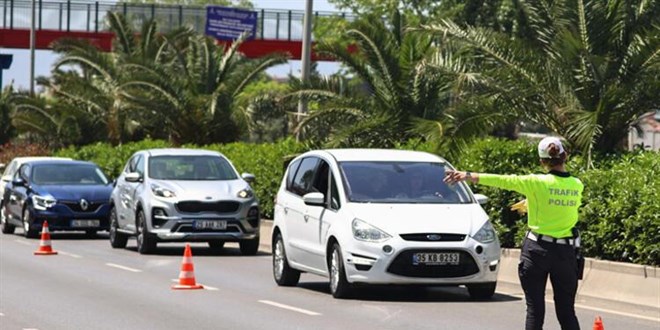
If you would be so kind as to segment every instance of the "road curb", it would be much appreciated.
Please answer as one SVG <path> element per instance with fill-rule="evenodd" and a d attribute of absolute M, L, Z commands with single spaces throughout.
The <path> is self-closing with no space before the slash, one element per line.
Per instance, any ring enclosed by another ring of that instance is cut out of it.
<path fill-rule="evenodd" d="M 660 268 L 656 267 L 586 258 L 584 274 L 584 279 L 579 281 L 576 301 L 608 301 L 619 305 L 623 304 L 640 307 L 654 315 L 660 316 Z M 498 276 L 498 281 L 505 282 L 511 285 L 520 285 L 517 272 L 520 249 L 502 249 L 502 254 Z M 271 235 L 273 222 L 269 220 L 262 220 L 260 236 L 260 250 L 267 253 L 271 253 Z M 548 283 L 546 297 L 552 297 L 552 286 Z"/>

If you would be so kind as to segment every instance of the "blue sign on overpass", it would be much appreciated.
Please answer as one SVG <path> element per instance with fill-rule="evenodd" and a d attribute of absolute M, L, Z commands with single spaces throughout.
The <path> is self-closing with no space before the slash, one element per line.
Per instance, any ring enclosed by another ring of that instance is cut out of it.
<path fill-rule="evenodd" d="M 206 26 L 205 31 L 206 35 L 212 36 L 219 40 L 236 40 L 240 35 L 246 31 L 250 31 L 250 35 L 248 39 L 253 39 L 256 33 L 257 21 L 257 12 L 253 11 L 231 8 L 215 6 L 207 6 Z"/>

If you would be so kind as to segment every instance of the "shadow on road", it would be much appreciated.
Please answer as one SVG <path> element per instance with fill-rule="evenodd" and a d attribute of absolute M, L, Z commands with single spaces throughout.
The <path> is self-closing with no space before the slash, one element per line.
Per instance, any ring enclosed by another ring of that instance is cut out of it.
<path fill-rule="evenodd" d="M 356 287 L 350 300 L 363 301 L 416 302 L 440 302 L 493 303 L 515 301 L 521 300 L 521 298 L 505 294 L 497 293 L 489 300 L 475 300 L 470 298 L 466 288 L 462 287 L 435 287 L 415 286 L 393 285 L 380 285 L 374 286 Z M 330 294 L 328 282 L 306 282 L 298 284 L 298 287 L 305 289 L 322 293 Z"/>
<path fill-rule="evenodd" d="M 248 258 L 253 256 L 246 256 L 242 254 L 237 244 L 228 244 L 221 249 L 211 249 L 204 243 L 191 244 L 191 250 L 193 257 L 215 257 L 219 256 L 226 257 L 244 257 Z M 183 256 L 185 246 L 184 243 L 169 243 L 167 244 L 159 244 L 155 252 L 150 255 L 165 256 Z M 136 246 L 129 241 L 129 246 L 125 249 L 137 252 Z M 255 256 L 266 256 L 270 254 L 259 251 Z"/>
<path fill-rule="evenodd" d="M 52 241 L 57 240 L 108 240 L 108 232 L 100 232 L 93 234 L 88 234 L 83 231 L 68 231 L 66 232 L 50 232 L 50 237 Z M 37 237 L 33 239 L 27 239 L 30 240 L 39 241 L 41 236 L 41 232 Z M 18 236 L 23 236 L 22 233 Z"/>

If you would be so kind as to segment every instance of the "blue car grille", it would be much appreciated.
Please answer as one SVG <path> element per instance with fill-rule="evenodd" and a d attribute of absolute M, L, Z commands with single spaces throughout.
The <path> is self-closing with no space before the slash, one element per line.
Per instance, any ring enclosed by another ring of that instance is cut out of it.
<path fill-rule="evenodd" d="M 72 211 L 76 213 L 93 213 L 97 211 L 103 204 L 104 203 L 94 202 L 89 202 L 86 210 L 83 210 L 80 204 L 80 202 L 62 202 L 62 204 L 68 207 Z"/>

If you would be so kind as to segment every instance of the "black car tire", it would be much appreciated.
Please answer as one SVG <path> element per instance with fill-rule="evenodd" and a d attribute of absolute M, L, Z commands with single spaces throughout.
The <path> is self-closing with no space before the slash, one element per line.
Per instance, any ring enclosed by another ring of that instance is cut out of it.
<path fill-rule="evenodd" d="M 139 210 L 137 214 L 136 225 L 138 233 L 136 238 L 137 244 L 137 249 L 140 254 L 148 254 L 152 253 L 156 250 L 157 246 L 156 238 L 152 234 L 148 232 L 146 220 L 143 210 Z"/>
<path fill-rule="evenodd" d="M 334 298 L 342 299 L 346 298 L 350 298 L 353 289 L 351 284 L 347 280 L 343 260 L 341 249 L 338 243 L 334 243 L 331 249 L 330 257 L 328 261 L 328 266 L 330 281 L 330 290 Z"/>
<path fill-rule="evenodd" d="M 476 300 L 487 300 L 492 298 L 495 292 L 496 288 L 496 282 L 491 282 L 487 283 L 483 283 L 467 285 L 468 292 L 469 292 L 471 299 Z"/>
<path fill-rule="evenodd" d="M 278 232 L 273 240 L 272 249 L 273 274 L 275 282 L 280 286 L 295 286 L 298 284 L 301 272 L 290 267 L 288 263 L 282 235 Z"/>
<path fill-rule="evenodd" d="M 27 238 L 37 238 L 38 236 L 38 231 L 32 229 L 31 222 L 31 215 L 28 209 L 26 207 L 23 211 L 22 222 L 23 222 L 24 236 Z"/>
<path fill-rule="evenodd" d="M 210 249 L 216 251 L 221 251 L 223 248 L 225 244 L 225 242 L 223 241 L 209 241 L 208 244 Z"/>
<path fill-rule="evenodd" d="M 3 234 L 13 234 L 15 230 L 15 226 L 11 224 L 8 223 L 8 220 L 5 215 L 4 205 L 0 204 L 0 229 Z"/>
<path fill-rule="evenodd" d="M 110 210 L 109 220 L 110 218 L 109 238 L 112 248 L 125 248 L 127 244 L 128 239 L 128 235 L 118 232 L 118 224 L 116 210 L 114 206 Z"/>
<path fill-rule="evenodd" d="M 258 251 L 259 247 L 259 236 L 258 236 L 253 239 L 245 240 L 243 240 L 239 242 L 239 246 L 242 254 L 245 255 L 256 255 Z"/>

